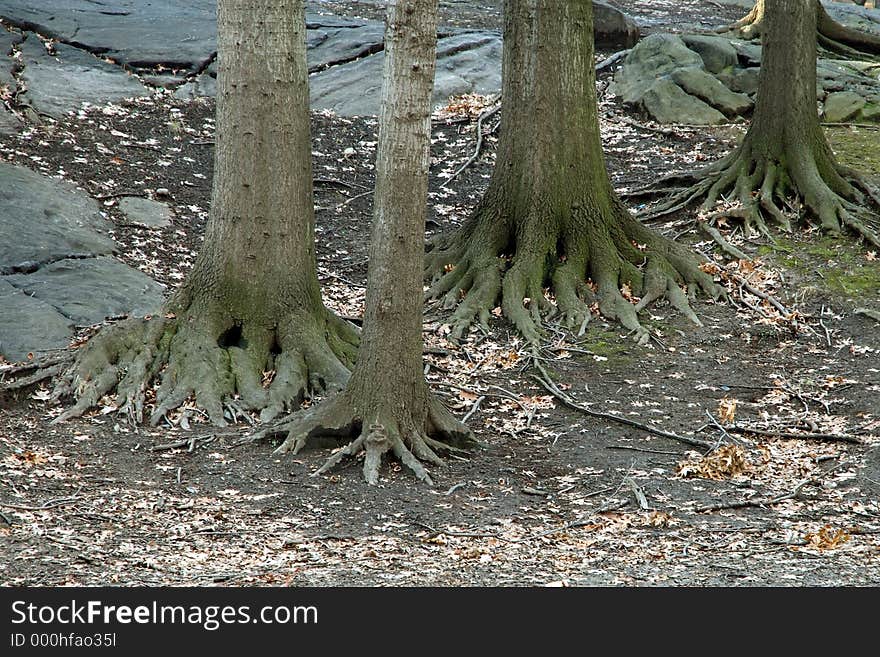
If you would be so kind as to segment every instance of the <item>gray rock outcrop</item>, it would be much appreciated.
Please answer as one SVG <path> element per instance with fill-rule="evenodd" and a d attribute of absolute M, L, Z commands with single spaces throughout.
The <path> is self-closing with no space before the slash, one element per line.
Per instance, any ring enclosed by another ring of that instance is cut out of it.
<path fill-rule="evenodd" d="M 712 124 L 748 115 L 753 107 L 758 86 L 762 48 L 758 42 L 713 35 L 679 35 L 656 33 L 648 36 L 633 48 L 616 74 L 611 89 L 625 103 L 641 110 L 654 120 L 665 123 Z M 873 61 L 857 61 L 828 58 L 817 60 L 817 95 L 824 119 L 830 122 L 857 121 L 880 121 L 880 65 Z M 833 17 L 850 26 L 880 34 L 880 11 L 851 6 L 825 5 Z"/>
<path fill-rule="evenodd" d="M 133 313 L 140 314 L 157 310 L 163 300 L 163 288 L 149 277 L 111 257 L 117 243 L 109 235 L 111 224 L 101 215 L 98 203 L 69 183 L 44 176 L 22 167 L 0 162 L 0 231 L 0 330 L 0 355 L 11 361 L 23 360 L 30 353 L 38 354 L 67 346 L 77 325 L 98 323 L 111 316 Z"/>

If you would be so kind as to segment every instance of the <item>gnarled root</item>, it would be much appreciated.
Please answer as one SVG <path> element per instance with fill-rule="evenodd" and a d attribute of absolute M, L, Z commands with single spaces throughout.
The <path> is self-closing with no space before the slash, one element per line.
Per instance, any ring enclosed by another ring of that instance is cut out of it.
<path fill-rule="evenodd" d="M 276 454 L 297 453 L 308 444 L 309 440 L 318 436 L 351 437 L 351 441 L 327 459 L 314 475 L 324 474 L 348 457 L 364 453 L 363 474 L 368 484 L 378 484 L 380 466 L 384 455 L 390 452 L 420 480 L 432 485 L 432 480 L 422 462 L 440 466 L 445 464 L 437 452 L 464 452 L 475 444 L 471 431 L 460 422 L 436 399 L 429 398 L 426 418 L 421 420 L 411 416 L 398 419 L 388 412 L 359 412 L 349 393 L 343 393 L 308 410 L 297 413 L 276 426 L 258 433 L 254 438 L 286 434 L 284 442 L 275 450 Z"/>
<path fill-rule="evenodd" d="M 299 404 L 306 395 L 325 390 L 338 390 L 346 383 L 359 339 L 354 328 L 325 310 L 321 320 L 305 314 L 291 314 L 277 329 L 253 325 L 247 322 L 223 327 L 208 319 L 209 313 L 185 312 L 182 318 L 160 316 L 149 319 L 131 319 L 103 329 L 79 350 L 73 363 L 56 381 L 54 400 L 72 396 L 76 402 L 55 419 L 55 423 L 78 417 L 99 403 L 103 396 L 115 392 L 117 406 L 135 422 L 142 423 L 148 396 L 154 382 L 159 382 L 150 418 L 151 424 L 157 425 L 168 412 L 182 406 L 191 396 L 215 426 L 226 426 L 228 413 L 233 419 L 242 411 L 260 411 L 262 421 L 268 421 Z"/>
<path fill-rule="evenodd" d="M 868 209 L 872 205 L 880 209 L 880 193 L 875 185 L 856 171 L 836 164 L 823 151 L 818 157 L 807 147 L 788 153 L 786 158 L 771 159 L 754 155 L 746 142 L 740 148 L 694 177 L 698 182 L 689 188 L 679 191 L 641 215 L 647 219 L 662 217 L 702 200 L 701 210 L 708 213 L 707 219 L 710 223 L 722 217 L 741 221 L 747 237 L 757 232 L 769 237 L 771 225 L 788 232 L 793 228 L 786 210 L 796 210 L 800 204 L 811 215 L 818 219 L 822 229 L 835 235 L 847 228 L 875 246 L 880 246 L 877 216 Z M 713 212 L 717 202 L 721 199 L 736 201 L 732 207 Z"/>
<path fill-rule="evenodd" d="M 515 230 L 491 214 L 477 214 L 455 234 L 429 245 L 427 272 L 434 277 L 427 297 L 441 301 L 444 308 L 452 309 L 450 341 L 459 341 L 473 324 L 485 325 L 496 303 L 529 343 L 538 344 L 542 335 L 542 322 L 558 316 L 563 326 L 583 334 L 595 303 L 600 314 L 623 325 L 633 333 L 637 342 L 644 344 L 649 337 L 636 314 L 657 299 L 665 298 L 697 325 L 701 324 L 687 301 L 699 289 L 715 298 L 721 293 L 710 276 L 701 271 L 697 259 L 683 247 L 656 234 L 635 221 L 621 204 L 614 202 L 611 216 L 606 220 L 580 216 L 583 210 L 576 205 L 567 228 L 553 228 L 558 225 L 550 216 L 533 215 Z M 642 298 L 634 303 L 623 296 L 629 292 Z M 546 286 L 556 303 L 544 294 Z M 688 295 L 680 287 L 687 286 Z"/>

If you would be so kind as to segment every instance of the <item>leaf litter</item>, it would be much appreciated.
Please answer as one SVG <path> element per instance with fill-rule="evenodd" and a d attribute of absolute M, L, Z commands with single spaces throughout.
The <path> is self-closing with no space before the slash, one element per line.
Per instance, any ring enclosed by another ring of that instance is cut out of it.
<path fill-rule="evenodd" d="M 0 528 L 5 585 L 35 584 L 204 585 L 504 585 L 787 584 L 876 585 L 880 552 L 880 465 L 876 456 L 880 428 L 876 324 L 852 312 L 853 302 L 821 292 L 821 280 L 798 280 L 772 255 L 730 261 L 694 231 L 690 218 L 675 217 L 654 227 L 712 256 L 714 277 L 728 289 L 728 301 L 697 303 L 705 328 L 692 330 L 663 303 L 645 317 L 654 339 L 645 347 L 634 346 L 620 328 L 594 316 L 584 336 L 576 337 L 551 325 L 539 357 L 564 394 L 591 408 L 709 441 L 715 448 L 702 454 L 660 437 L 587 417 L 565 407 L 531 378 L 531 354 L 496 312 L 487 333 L 474 332 L 460 345 L 449 344 L 444 315 L 430 310 L 425 322 L 425 375 L 436 394 L 473 427 L 485 448 L 434 472 L 435 488 L 423 491 L 399 467 L 387 467 L 377 488 L 363 487 L 356 462 L 329 477 L 309 477 L 325 456 L 322 449 L 308 450 L 294 460 L 271 457 L 269 445 L 238 444 L 246 425 L 214 432 L 191 402 L 159 428 L 133 427 L 117 416 L 110 397 L 87 418 L 59 426 L 47 424 L 61 409 L 48 405 L 45 382 L 18 394 L 0 393 Z M 3 159 L 72 181 L 100 200 L 120 245 L 118 257 L 174 289 L 192 265 L 207 217 L 212 163 L 213 105 L 207 101 L 179 102 L 160 94 L 152 98 L 87 109 L 1 139 Z M 319 273 L 328 306 L 355 321 L 362 315 L 376 138 L 376 121 L 316 112 L 312 127 L 316 190 Z M 611 176 L 620 191 L 657 172 L 712 159 L 729 149 L 741 127 L 657 129 L 601 96 L 601 125 Z M 447 187 L 439 186 L 473 155 L 477 119 L 495 100 L 476 96 L 455 99 L 435 115 L 429 233 L 463 222 L 489 181 L 497 133 L 488 134 L 480 156 Z M 126 225 L 114 195 L 125 192 L 165 201 L 173 212 L 172 227 L 156 229 Z M 853 435 L 859 443 L 786 439 L 772 433 Z M 685 10 L 661 1 L 638 11 L 662 21 Z M 723 227 L 726 239 L 746 250 L 753 245 Z M 81 327 L 75 346 L 98 328 Z M 0 363 L 0 378 L 18 365 Z M 766 433 L 735 433 L 738 426 Z"/>

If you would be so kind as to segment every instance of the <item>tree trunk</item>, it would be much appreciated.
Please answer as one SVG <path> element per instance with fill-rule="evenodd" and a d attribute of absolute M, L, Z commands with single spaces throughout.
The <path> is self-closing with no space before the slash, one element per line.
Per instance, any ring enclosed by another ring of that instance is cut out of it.
<path fill-rule="evenodd" d="M 583 326 L 590 317 L 589 305 L 594 299 L 592 288 L 598 292 L 598 308 L 603 315 L 617 319 L 643 341 L 648 337 L 636 318 L 637 311 L 663 294 L 696 321 L 678 284 L 697 283 L 713 291 L 711 280 L 698 269 L 696 261 L 680 247 L 657 236 L 633 220 L 613 190 L 605 168 L 598 126 L 592 33 L 592 3 L 575 0 L 509 0 L 505 3 L 502 125 L 496 165 L 489 187 L 474 213 L 456 233 L 439 238 L 428 254 L 428 272 L 438 274 L 429 295 L 444 298 L 444 306 L 459 306 L 453 316 L 453 339 L 461 338 L 474 319 L 485 322 L 500 295 L 504 313 L 532 344 L 540 339 L 541 315 L 561 311 L 568 326 Z M 620 294 L 629 288 L 643 300 L 635 305 Z M 556 299 L 556 307 L 544 296 L 543 289 L 548 283 Z"/>
<path fill-rule="evenodd" d="M 314 433 L 355 434 L 354 441 L 325 463 L 318 473 L 326 471 L 346 456 L 365 450 L 364 476 L 369 484 L 377 483 L 382 455 L 390 450 L 422 480 L 432 481 L 418 459 L 443 464 L 433 449 L 448 449 L 447 445 L 434 439 L 469 439 L 469 432 L 430 396 L 423 372 L 422 297 L 423 245 L 430 155 L 431 99 L 434 78 L 438 0 L 399 0 L 390 2 L 387 21 L 374 208 L 364 322 L 358 361 L 345 392 L 288 426 L 289 436 L 279 451 L 298 451 Z"/>
<path fill-rule="evenodd" d="M 836 163 L 818 119 L 816 88 L 816 27 L 820 6 L 813 0 L 767 0 L 763 5 L 763 53 L 756 104 L 750 129 L 739 147 L 720 162 L 693 176 L 697 184 L 651 211 L 651 216 L 659 216 L 676 210 L 704 195 L 703 210 L 711 210 L 722 194 L 732 191 L 741 206 L 709 215 L 711 220 L 725 216 L 742 220 L 748 233 L 754 228 L 768 235 L 767 218 L 785 230 L 791 230 L 789 217 L 781 208 L 801 202 L 827 232 L 838 233 L 845 225 L 875 245 L 880 245 L 875 218 L 865 207 L 870 204 L 880 205 L 880 191 L 860 174 Z"/>
<path fill-rule="evenodd" d="M 354 329 L 323 308 L 316 270 L 304 7 L 301 0 L 221 0 L 218 4 L 218 60 L 217 129 L 211 211 L 203 246 L 189 275 L 158 318 L 145 322 L 134 320 L 98 335 L 80 355 L 67 379 L 73 383 L 78 401 L 62 418 L 80 414 L 116 386 L 120 405 L 125 405 L 140 419 L 147 385 L 164 369 L 152 418 L 153 424 L 192 395 L 216 425 L 224 425 L 224 405 L 262 411 L 263 421 L 298 403 L 309 391 L 344 385 L 358 340 Z M 275 371 L 271 384 L 264 386 L 264 373 Z"/>
<path fill-rule="evenodd" d="M 876 55 L 880 54 L 880 39 L 877 35 L 857 30 L 841 24 L 832 19 L 819 0 L 804 0 L 815 4 L 818 16 L 815 34 L 820 45 L 833 52 L 851 56 Z M 738 32 L 740 36 L 750 39 L 759 37 L 765 28 L 766 0 L 757 0 L 754 6 L 747 15 L 733 26 L 734 31 Z"/>

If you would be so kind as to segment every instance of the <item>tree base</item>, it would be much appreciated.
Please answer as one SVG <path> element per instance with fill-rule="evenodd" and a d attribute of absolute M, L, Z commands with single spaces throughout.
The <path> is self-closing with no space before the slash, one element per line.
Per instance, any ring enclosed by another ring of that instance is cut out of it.
<path fill-rule="evenodd" d="M 870 205 L 880 210 L 880 190 L 864 176 L 850 168 L 835 164 L 830 157 L 818 156 L 809 148 L 791 149 L 784 156 L 770 158 L 753 153 L 747 139 L 739 148 L 719 162 L 695 174 L 674 176 L 666 181 L 694 183 L 690 187 L 672 194 L 666 201 L 644 213 L 645 218 L 656 218 L 670 214 L 702 200 L 701 210 L 709 213 L 707 219 L 711 222 L 723 217 L 741 220 L 748 238 L 756 232 L 771 237 L 769 223 L 787 232 L 793 228 L 785 209 L 797 211 L 802 208 L 818 219 L 822 230 L 832 234 L 840 234 L 845 227 L 875 246 L 880 247 L 880 233 L 876 214 L 871 212 Z M 712 212 L 719 198 L 731 194 L 739 204 L 735 207 Z M 659 194 L 667 190 L 662 181 L 632 195 Z"/>
<path fill-rule="evenodd" d="M 645 344 L 650 336 L 638 321 L 638 313 L 657 299 L 665 298 L 696 325 L 701 325 L 688 300 L 699 289 L 716 299 L 722 293 L 710 276 L 700 270 L 698 260 L 685 247 L 654 233 L 632 218 L 621 204 L 613 202 L 612 216 L 600 219 L 579 216 L 582 206 L 573 206 L 571 229 L 552 229 L 561 224 L 549 216 L 530 216 L 524 226 L 513 227 L 496 212 L 481 207 L 454 235 L 440 238 L 428 246 L 427 270 L 434 280 L 427 297 L 439 301 L 445 309 L 452 309 L 450 341 L 459 342 L 475 322 L 485 327 L 499 299 L 504 316 L 512 322 L 530 345 L 542 340 L 542 322 L 558 317 L 562 325 L 583 335 L 594 307 L 602 316 L 616 321 L 632 332 L 637 343 Z M 553 300 L 545 296 L 545 285 Z"/>
<path fill-rule="evenodd" d="M 819 1 L 817 0 L 818 9 L 817 30 L 817 44 L 829 51 L 851 58 L 877 60 L 880 55 L 880 36 L 845 26 L 831 18 Z M 764 28 L 764 2 L 758 2 L 748 14 L 733 25 L 722 31 L 734 33 L 737 37 L 749 40 L 760 38 Z"/>
<path fill-rule="evenodd" d="M 215 426 L 226 426 L 225 409 L 235 417 L 242 411 L 259 411 L 261 421 L 269 421 L 300 403 L 304 397 L 322 390 L 340 390 L 347 380 L 356 350 L 358 337 L 355 328 L 325 310 L 320 320 L 302 312 L 279 321 L 279 330 L 253 326 L 245 322 L 221 331 L 208 319 L 211 314 L 190 309 L 181 320 L 172 314 L 146 319 L 131 319 L 101 330 L 79 352 L 73 363 L 56 381 L 53 399 L 73 396 L 76 402 L 53 421 L 58 423 L 81 415 L 98 404 L 102 396 L 116 392 L 116 405 L 135 422 L 142 423 L 147 398 L 152 392 L 152 385 L 160 379 L 150 420 L 156 426 L 169 411 L 181 407 L 191 396 Z M 264 378 L 272 370 L 271 382 L 265 385 Z"/>
<path fill-rule="evenodd" d="M 380 466 L 384 455 L 390 452 L 420 480 L 432 486 L 432 481 L 422 462 L 441 466 L 445 464 L 437 452 L 465 452 L 476 444 L 471 431 L 459 421 L 436 399 L 429 398 L 426 417 L 421 419 L 410 416 L 399 418 L 387 413 L 366 413 L 359 410 L 350 393 L 345 392 L 308 410 L 297 413 L 273 428 L 260 432 L 255 438 L 287 434 L 284 442 L 275 450 L 276 454 L 297 453 L 307 445 L 310 439 L 320 436 L 351 437 L 352 441 L 335 453 L 315 472 L 314 476 L 324 474 L 348 457 L 364 454 L 363 475 L 368 485 L 378 484 Z M 368 417 L 373 417 L 372 421 L 364 421 Z"/>

